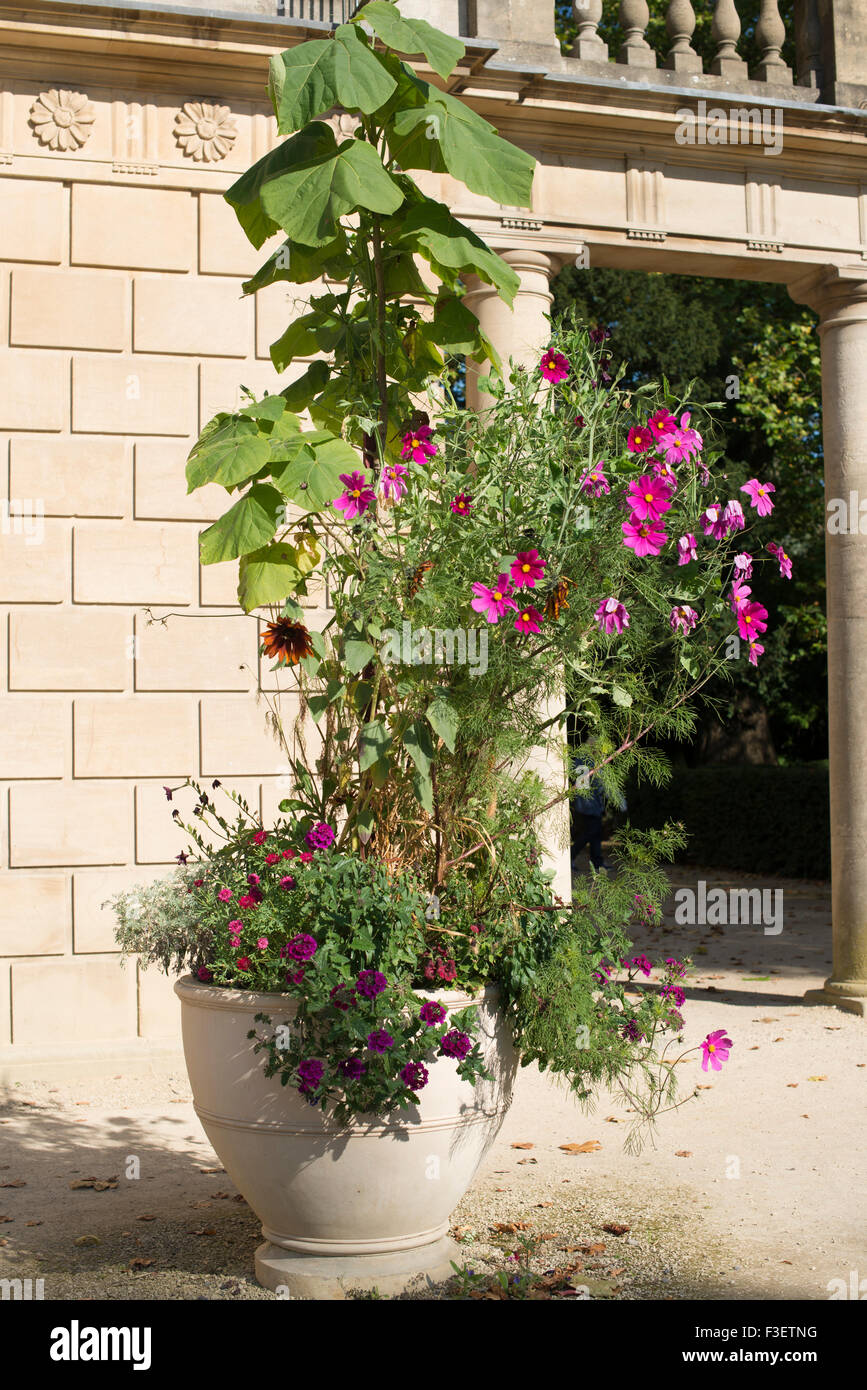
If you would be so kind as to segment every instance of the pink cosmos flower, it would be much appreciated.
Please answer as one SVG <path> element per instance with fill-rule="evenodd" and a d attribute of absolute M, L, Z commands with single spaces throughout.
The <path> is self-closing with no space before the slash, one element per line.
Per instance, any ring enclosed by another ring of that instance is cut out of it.
<path fill-rule="evenodd" d="M 734 566 L 736 574 L 736 579 L 749 580 L 752 575 L 752 561 L 753 557 L 749 554 L 744 552 L 736 555 L 734 559 Z"/>
<path fill-rule="evenodd" d="M 700 522 L 706 536 L 719 540 L 725 539 L 729 531 L 729 527 L 725 519 L 723 510 L 718 503 L 714 504 L 707 508 L 700 518 Z"/>
<path fill-rule="evenodd" d="M 508 596 L 513 592 L 509 577 L 505 572 L 499 575 L 495 588 L 490 588 L 478 582 L 472 585 L 474 596 L 471 605 L 474 611 L 485 614 L 488 623 L 497 623 L 509 608 L 517 611 L 517 604 Z"/>
<path fill-rule="evenodd" d="M 736 499 L 732 499 L 726 505 L 724 510 L 723 517 L 730 531 L 741 530 L 745 528 L 745 520 L 743 510 L 741 504 Z"/>
<path fill-rule="evenodd" d="M 540 365 L 541 374 L 545 380 L 554 383 L 558 383 L 564 380 L 568 375 L 570 367 L 569 361 L 563 354 L 549 350 L 543 355 Z"/>
<path fill-rule="evenodd" d="M 544 616 L 534 608 L 529 606 L 523 609 L 518 608 L 518 616 L 514 623 L 515 630 L 526 633 L 538 633 Z"/>
<path fill-rule="evenodd" d="M 654 446 L 654 434 L 650 428 L 642 426 L 634 426 L 629 430 L 627 438 L 627 448 L 634 453 L 643 453 Z"/>
<path fill-rule="evenodd" d="M 695 627 L 698 616 L 697 612 L 688 605 L 677 605 L 672 608 L 670 616 L 670 626 L 675 630 L 681 630 L 685 635 Z"/>
<path fill-rule="evenodd" d="M 752 506 L 756 508 L 759 516 L 763 517 L 771 514 L 774 505 L 769 495 L 775 491 L 774 485 L 767 483 L 761 483 L 755 478 L 749 481 L 739 489 L 748 494 Z"/>
<path fill-rule="evenodd" d="M 601 601 L 594 614 L 595 621 L 603 632 L 610 636 L 616 631 L 619 635 L 624 628 L 629 626 L 629 615 L 623 604 L 614 597 Z"/>
<path fill-rule="evenodd" d="M 268 946 L 268 938 L 263 936 L 258 939 L 256 943 L 257 947 L 260 951 L 264 951 Z"/>
<path fill-rule="evenodd" d="M 390 499 L 393 494 L 395 502 L 407 493 L 408 488 L 405 479 L 407 472 L 406 466 L 401 464 L 391 464 L 384 468 L 382 476 L 382 490 L 385 498 Z"/>
<path fill-rule="evenodd" d="M 737 579 L 732 584 L 730 599 L 730 604 L 732 611 L 736 613 L 750 601 L 751 588 L 741 581 Z"/>
<path fill-rule="evenodd" d="M 374 489 L 369 485 L 364 475 L 357 471 L 347 475 L 339 475 L 341 481 L 345 484 L 346 490 L 342 495 L 333 501 L 332 505 L 335 509 L 344 512 L 346 520 L 352 520 L 366 511 L 375 499 Z"/>
<path fill-rule="evenodd" d="M 610 486 L 604 474 L 604 460 L 599 460 L 595 466 L 582 480 L 580 486 L 583 493 L 597 497 L 610 493 Z"/>
<path fill-rule="evenodd" d="M 676 429 L 677 422 L 675 417 L 663 408 L 659 408 L 648 420 L 648 425 L 652 431 L 655 439 L 659 440 L 662 436 Z"/>
<path fill-rule="evenodd" d="M 659 554 L 667 540 L 667 536 L 664 530 L 653 521 L 632 521 L 621 524 L 624 537 L 623 545 L 633 549 L 636 555 L 641 558 L 651 555 L 655 556 Z"/>
<path fill-rule="evenodd" d="M 673 494 L 677 489 L 677 481 L 676 476 L 668 463 L 663 460 L 655 459 L 652 464 L 654 475 L 668 487 Z"/>
<path fill-rule="evenodd" d="M 437 454 L 438 448 L 431 441 L 433 431 L 429 426 L 423 425 L 418 430 L 406 432 L 402 437 L 401 457 L 410 458 L 413 462 L 422 464 Z"/>
<path fill-rule="evenodd" d="M 656 522 L 672 506 L 671 490 L 662 479 L 646 474 L 629 484 L 627 490 L 627 498 L 632 514 L 630 519 L 633 523 L 637 521 L 647 521 Z"/>
<path fill-rule="evenodd" d="M 756 634 L 766 632 L 768 612 L 760 603 L 751 601 L 739 607 L 737 615 L 739 632 L 743 639 L 752 639 Z"/>
<path fill-rule="evenodd" d="M 450 505 L 450 508 L 453 513 L 464 516 L 469 514 L 473 505 L 471 495 L 461 493 L 456 496 Z"/>
<path fill-rule="evenodd" d="M 688 533 L 677 540 L 678 559 L 678 565 L 683 566 L 687 564 L 692 560 L 697 559 L 697 545 L 696 538 L 692 533 Z"/>
<path fill-rule="evenodd" d="M 778 560 L 781 576 L 791 580 L 792 577 L 792 563 L 791 559 L 781 547 L 772 542 L 765 548 Z"/>
<path fill-rule="evenodd" d="M 689 412 L 685 412 L 681 417 L 679 425 L 661 435 L 658 441 L 660 451 L 664 453 L 667 462 L 672 465 L 685 461 L 701 449 L 703 442 L 701 435 L 697 431 L 688 428 L 690 417 Z"/>
<path fill-rule="evenodd" d="M 544 579 L 544 571 L 547 563 L 539 558 L 537 549 L 533 549 L 528 551 L 518 552 L 509 572 L 516 588 L 529 587 L 535 587 L 535 581 Z"/>
<path fill-rule="evenodd" d="M 748 657 L 749 663 L 757 667 L 758 663 L 757 659 L 759 655 L 764 654 L 765 649 L 764 646 L 756 641 L 749 641 L 749 653 Z"/>
<path fill-rule="evenodd" d="M 708 1034 L 700 1045 L 703 1055 L 702 1070 L 706 1072 L 710 1063 L 714 1071 L 721 1071 L 722 1062 L 728 1059 L 730 1050 L 733 1046 L 733 1042 L 726 1034 L 724 1028 Z"/>

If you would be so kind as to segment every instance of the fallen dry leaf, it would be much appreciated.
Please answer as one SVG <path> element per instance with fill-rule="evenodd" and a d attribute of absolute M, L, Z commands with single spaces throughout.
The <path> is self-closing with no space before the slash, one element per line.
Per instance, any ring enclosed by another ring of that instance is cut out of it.
<path fill-rule="evenodd" d="M 693 1156 L 692 1151 L 687 1151 L 675 1151 L 675 1156 L 684 1157 L 684 1158 Z"/>
<path fill-rule="evenodd" d="M 825 1081 L 828 1079 L 827 1075 L 821 1074 L 823 1075 L 814 1075 L 807 1078 L 809 1081 L 818 1082 Z"/>
<path fill-rule="evenodd" d="M 527 1141 L 516 1141 L 511 1144 L 512 1149 L 517 1149 L 528 1150 L 534 1148 L 534 1143 Z"/>
<path fill-rule="evenodd" d="M 212 1236 L 216 1234 L 216 1228 L 211 1227 L 192 1231 L 190 1234 L 197 1236 Z"/>
<path fill-rule="evenodd" d="M 512 1234 L 521 1231 L 530 1229 L 530 1223 L 526 1222 L 494 1222 L 491 1228 L 494 1232 Z"/>
<path fill-rule="evenodd" d="M 199 1169 L 199 1173 L 211 1175 L 225 1172 L 225 1169 L 221 1167 L 211 1167 L 207 1168 Z"/>
<path fill-rule="evenodd" d="M 147 1222 L 156 1220 L 159 1218 L 154 1214 L 140 1214 L 136 1219 L 140 1221 L 147 1221 Z"/>
<path fill-rule="evenodd" d="M 78 1247 L 87 1247 L 100 1245 L 101 1241 L 98 1237 L 92 1234 L 86 1234 L 75 1239 L 74 1244 Z"/>
<path fill-rule="evenodd" d="M 549 1233 L 540 1233 L 537 1238 L 539 1241 L 546 1241 L 555 1239 L 559 1237 L 559 1233 L 555 1232 L 551 1232 Z"/>
<path fill-rule="evenodd" d="M 69 1183 L 69 1189 L 74 1190 L 91 1189 L 95 1191 L 101 1191 L 118 1188 L 118 1177 L 115 1175 L 103 1181 L 92 1176 L 84 1179 L 75 1180 Z"/>
<path fill-rule="evenodd" d="M 774 1043 L 785 1040 L 783 1036 L 780 1036 L 773 1039 Z"/>
<path fill-rule="evenodd" d="M 530 1164 L 537 1164 L 538 1160 L 534 1157 L 529 1157 L 519 1160 L 518 1161 L 518 1166 Z"/>
<path fill-rule="evenodd" d="M 37 1227 L 42 1225 L 43 1221 L 41 1219 L 37 1220 L 31 1220 L 24 1223 L 28 1227 Z"/>
<path fill-rule="evenodd" d="M 134 1257 L 130 1262 L 128 1266 L 129 1270 L 141 1269 L 149 1266 L 154 1263 L 153 1259 L 147 1259 L 139 1257 Z"/>
<path fill-rule="evenodd" d="M 810 1118 L 809 1114 L 805 1114 L 802 1114 L 801 1118 Z"/>
<path fill-rule="evenodd" d="M 752 1021 L 764 1024 L 779 1021 L 776 1017 L 765 1017 L 759 1019 L 755 1019 Z"/>
<path fill-rule="evenodd" d="M 788 1089 L 789 1088 L 797 1088 L 799 1083 L 786 1083 Z"/>
<path fill-rule="evenodd" d="M 713 1087 L 711 1083 L 697 1083 L 696 1089 L 712 1089 Z"/>
<path fill-rule="evenodd" d="M 786 1259 L 783 1259 L 779 1262 L 784 1263 L 791 1265 L 794 1263 L 790 1260 Z"/>
<path fill-rule="evenodd" d="M 760 1050 L 760 1049 L 759 1045 L 753 1045 L 747 1050 Z"/>
<path fill-rule="evenodd" d="M 230 1198 L 231 1194 L 225 1191 L 218 1191 L 212 1194 L 211 1193 L 212 1199 L 226 1199 Z"/>
<path fill-rule="evenodd" d="M 547 1208 L 551 1207 L 555 1204 L 550 1201 L 543 1201 L 545 1202 L 540 1202 L 534 1205 L 538 1208 Z"/>
<path fill-rule="evenodd" d="M 19 1178 L 17 1179 L 13 1179 L 0 1182 L 0 1188 L 20 1188 L 27 1185 L 25 1180 Z"/>
<path fill-rule="evenodd" d="M 618 1123 L 625 1122 L 622 1117 L 610 1116 L 605 1117 L 605 1122 L 614 1123 Z"/>
<path fill-rule="evenodd" d="M 628 1225 L 613 1222 L 603 1224 L 602 1229 L 606 1232 L 616 1236 L 621 1236 L 628 1233 L 632 1228 Z"/>
<path fill-rule="evenodd" d="M 580 1144 L 574 1143 L 560 1144 L 560 1150 L 573 1154 L 594 1152 L 602 1148 L 601 1142 L 595 1140 L 591 1140 Z"/>
<path fill-rule="evenodd" d="M 5 1214 L 0 1216 L 0 1223 L 6 1223 L 13 1222 L 14 1218 Z"/>

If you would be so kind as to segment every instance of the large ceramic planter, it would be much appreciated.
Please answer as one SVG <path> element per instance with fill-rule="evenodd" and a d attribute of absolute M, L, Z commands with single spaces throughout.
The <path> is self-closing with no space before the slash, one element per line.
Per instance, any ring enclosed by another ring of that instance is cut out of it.
<path fill-rule="evenodd" d="M 226 1170 L 261 1221 L 265 1243 L 256 1251 L 256 1277 L 267 1287 L 292 1297 L 341 1298 L 355 1288 L 391 1293 L 447 1277 L 457 1249 L 448 1237 L 449 1216 L 469 1185 L 501 1125 L 510 1101 L 517 1062 L 508 1027 L 496 1009 L 496 992 L 489 989 L 475 1000 L 454 991 L 435 994 L 450 1014 L 474 1003 L 479 1013 L 479 1036 L 493 1081 L 462 1082 L 452 1059 L 442 1058 L 429 1067 L 430 1079 L 417 1107 L 384 1121 L 375 1118 L 341 1129 L 289 1087 L 263 1075 L 263 1053 L 255 1055 L 248 1035 L 257 1013 L 265 1012 L 275 1024 L 292 1019 L 292 1002 L 273 995 L 205 986 L 186 976 L 174 986 L 182 1005 L 183 1044 L 197 1115 Z"/>

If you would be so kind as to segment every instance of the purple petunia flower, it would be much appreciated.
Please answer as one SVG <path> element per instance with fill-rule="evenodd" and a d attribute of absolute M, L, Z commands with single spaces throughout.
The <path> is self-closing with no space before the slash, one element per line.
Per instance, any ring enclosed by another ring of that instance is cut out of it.
<path fill-rule="evenodd" d="M 311 849 L 327 849 L 333 844 L 335 837 L 335 831 L 326 823 L 318 823 L 306 833 L 305 840 Z"/>
<path fill-rule="evenodd" d="M 310 1094 L 317 1089 L 322 1079 L 325 1069 L 324 1064 L 320 1059 L 303 1059 L 296 1070 L 302 1084 L 296 1089 L 305 1094 Z"/>
<path fill-rule="evenodd" d="M 428 1026 L 433 1026 L 444 1021 L 446 1017 L 446 1010 L 441 1004 L 434 1000 L 426 1000 L 420 1010 L 420 1019 Z"/>

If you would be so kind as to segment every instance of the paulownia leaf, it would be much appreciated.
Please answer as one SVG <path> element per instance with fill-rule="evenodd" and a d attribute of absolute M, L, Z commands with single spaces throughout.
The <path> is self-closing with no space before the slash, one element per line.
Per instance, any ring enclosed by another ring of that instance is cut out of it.
<path fill-rule="evenodd" d="M 234 208 L 237 216 L 249 239 L 257 248 L 278 231 L 280 224 L 272 219 L 263 208 L 260 195 L 263 188 L 288 170 L 296 170 L 313 161 L 334 155 L 337 145 L 332 127 L 322 122 L 312 122 L 297 134 L 268 153 L 240 177 L 223 195 Z"/>
<path fill-rule="evenodd" d="M 459 40 L 441 32 L 422 19 L 404 18 L 395 5 L 382 0 L 371 0 L 355 18 L 355 22 L 368 25 L 388 48 L 406 55 L 423 54 L 433 69 L 443 78 L 447 78 L 465 52 L 465 47 Z"/>
<path fill-rule="evenodd" d="M 358 674 L 376 655 L 376 649 L 370 644 L 363 640 L 357 639 L 346 639 L 345 646 L 344 665 L 347 671 L 352 674 Z"/>
<path fill-rule="evenodd" d="M 475 274 L 484 281 L 494 286 L 507 304 L 511 305 L 520 283 L 518 275 L 470 229 L 454 218 L 445 204 L 426 198 L 410 210 L 394 230 L 392 245 L 405 247 L 420 254 L 436 268 L 444 267 L 449 271 Z"/>
<path fill-rule="evenodd" d="M 270 64 L 269 91 L 281 135 L 295 131 L 337 103 L 348 110 L 371 114 L 386 102 L 395 90 L 396 83 L 369 47 L 369 42 L 354 24 L 342 24 L 329 39 L 308 41 L 273 57 Z"/>
<path fill-rule="evenodd" d="M 200 556 L 203 564 L 210 564 L 238 557 L 260 548 L 274 535 L 284 506 L 284 499 L 276 489 L 267 484 L 255 484 L 216 522 L 200 535 Z"/>
<path fill-rule="evenodd" d="M 323 246 L 310 248 L 297 243 L 283 242 L 251 279 L 243 282 L 242 288 L 245 294 L 250 294 L 279 281 L 301 284 L 319 280 L 326 272 L 329 279 L 338 282 L 345 280 L 351 270 L 351 260 L 347 254 L 347 241 L 345 231 L 340 226 L 337 236 Z"/>
<path fill-rule="evenodd" d="M 279 175 L 262 184 L 259 196 L 266 217 L 275 229 L 280 226 L 289 238 L 313 247 L 323 245 L 335 237 L 339 218 L 362 208 L 382 214 L 391 214 L 402 204 L 404 195 L 398 185 L 386 171 L 375 148 L 366 142 L 352 138 L 344 142 L 334 150 L 286 169 Z"/>
<path fill-rule="evenodd" d="M 343 489 L 339 474 L 357 469 L 359 461 L 356 451 L 345 441 L 327 431 L 320 430 L 308 432 L 299 436 L 304 446 L 283 467 L 275 468 L 272 475 L 276 484 L 285 495 L 308 510 L 319 510 L 331 504 Z"/>
<path fill-rule="evenodd" d="M 277 542 L 240 557 L 238 595 L 240 606 L 247 612 L 263 605 L 280 604 L 294 591 L 304 578 L 306 572 L 299 563 L 299 552 L 289 543 Z"/>
<path fill-rule="evenodd" d="M 321 358 L 312 362 L 306 372 L 299 378 L 281 391 L 289 411 L 302 411 L 320 394 L 328 382 L 330 374 L 330 365 Z"/>
<path fill-rule="evenodd" d="M 427 101 L 422 105 L 398 111 L 394 116 L 389 143 L 390 151 L 402 169 L 445 170 L 473 191 L 506 206 L 530 207 L 535 158 L 501 137 L 492 125 L 458 98 L 429 86 Z"/>
<path fill-rule="evenodd" d="M 186 468 L 188 493 L 208 483 L 217 483 L 229 489 L 256 475 L 268 460 L 270 449 L 268 435 L 259 432 L 255 421 L 249 418 L 226 415 L 212 428 L 208 427 L 190 453 Z"/>

